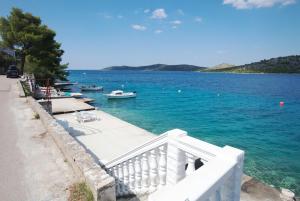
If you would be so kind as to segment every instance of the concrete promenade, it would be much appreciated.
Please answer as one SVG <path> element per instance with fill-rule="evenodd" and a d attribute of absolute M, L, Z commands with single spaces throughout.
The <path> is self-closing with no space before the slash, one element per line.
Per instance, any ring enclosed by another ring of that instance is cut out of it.
<path fill-rule="evenodd" d="M 55 118 L 59 120 L 64 120 L 69 122 L 69 126 L 73 128 L 75 132 L 70 132 L 74 137 L 96 156 L 100 160 L 103 165 L 131 150 L 155 138 L 155 135 L 145 130 L 113 116 L 109 114 L 99 110 L 90 111 L 95 114 L 100 119 L 95 121 L 83 123 L 79 123 L 76 119 L 75 114 L 67 114 L 55 115 Z"/>
<path fill-rule="evenodd" d="M 67 200 L 68 192 L 67 187 L 77 180 L 72 170 L 66 162 L 64 162 L 64 158 L 52 139 L 46 132 L 44 127 L 39 119 L 34 119 L 34 114 L 30 107 L 27 103 L 25 98 L 18 98 L 17 79 L 8 79 L 0 75 L 0 196 L 0 200 L 11 201 L 31 201 L 36 200 L 40 201 L 53 200 Z"/>

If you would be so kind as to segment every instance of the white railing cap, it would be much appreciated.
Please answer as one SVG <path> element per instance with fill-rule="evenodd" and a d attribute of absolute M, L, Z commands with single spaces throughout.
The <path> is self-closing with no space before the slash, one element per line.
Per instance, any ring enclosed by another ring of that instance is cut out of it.
<path fill-rule="evenodd" d="M 168 137 L 178 137 L 187 136 L 188 135 L 186 131 L 179 129 L 174 129 L 166 132 L 168 135 Z"/>
<path fill-rule="evenodd" d="M 191 201 L 202 200 L 206 200 L 218 189 L 220 189 L 231 175 L 233 173 L 236 162 L 231 160 L 227 161 L 222 160 L 219 158 L 215 158 L 204 166 L 200 168 L 191 175 L 182 180 L 178 183 L 173 186 L 168 186 L 157 191 L 149 196 L 149 201 L 163 201 L 167 200 L 178 201 L 183 201 L 187 200 Z"/>

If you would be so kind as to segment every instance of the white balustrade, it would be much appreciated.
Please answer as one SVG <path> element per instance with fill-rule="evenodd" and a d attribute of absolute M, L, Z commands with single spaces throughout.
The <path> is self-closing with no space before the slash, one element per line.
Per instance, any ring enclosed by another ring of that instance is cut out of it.
<path fill-rule="evenodd" d="M 120 184 L 119 180 L 118 167 L 116 166 L 110 169 L 114 170 L 113 171 L 114 173 L 113 177 L 114 175 L 116 188 L 116 193 L 117 195 L 121 194 L 120 189 Z"/>
<path fill-rule="evenodd" d="M 149 171 L 148 154 L 146 153 L 145 152 L 142 156 L 142 192 L 145 193 L 150 189 L 148 189 L 149 187 Z"/>
<path fill-rule="evenodd" d="M 134 192 L 135 188 L 135 173 L 133 160 L 129 160 L 129 187 L 130 191 Z"/>
<path fill-rule="evenodd" d="M 150 151 L 150 190 L 149 188 L 150 192 L 151 193 L 155 191 L 157 187 L 157 183 L 158 171 L 157 158 L 156 149 L 154 149 Z"/>
<path fill-rule="evenodd" d="M 136 156 L 138 157 L 135 157 L 135 182 L 136 180 L 135 185 L 135 190 L 134 190 L 136 194 L 142 193 L 141 192 L 142 187 L 141 184 L 142 178 L 141 171 L 142 173 L 141 168 L 141 160 L 140 156 Z"/>
<path fill-rule="evenodd" d="M 141 195 L 146 194 L 150 194 L 149 200 L 153 201 L 174 200 L 187 200 L 191 201 L 198 200 L 216 201 L 229 200 L 238 201 L 240 194 L 240 186 L 243 164 L 243 152 L 228 146 L 221 148 L 188 136 L 185 131 L 177 130 L 170 131 L 139 147 L 104 165 L 108 168 L 108 173 L 112 175 L 116 180 L 116 193 L 118 197 L 131 194 Z M 195 165 L 196 159 L 203 162 L 203 166 L 196 170 Z M 166 191 L 165 186 L 169 186 Z"/>
<path fill-rule="evenodd" d="M 123 165 L 124 182 L 123 189 L 125 195 L 129 194 L 129 184 L 128 186 L 129 182 L 129 175 L 128 166 L 127 162 L 124 162 Z"/>
<path fill-rule="evenodd" d="M 123 168 L 122 164 L 120 164 L 118 165 L 118 169 L 119 185 L 119 194 L 120 196 L 125 195 L 124 186 L 124 181 L 123 172 Z"/>
<path fill-rule="evenodd" d="M 188 176 L 192 174 L 195 170 L 195 158 L 192 154 L 186 153 L 187 163 L 186 176 Z"/>
<path fill-rule="evenodd" d="M 166 167 L 167 163 L 166 154 L 166 145 L 164 145 L 159 147 L 159 171 L 158 169 L 159 173 L 159 187 L 161 188 L 166 185 Z"/>

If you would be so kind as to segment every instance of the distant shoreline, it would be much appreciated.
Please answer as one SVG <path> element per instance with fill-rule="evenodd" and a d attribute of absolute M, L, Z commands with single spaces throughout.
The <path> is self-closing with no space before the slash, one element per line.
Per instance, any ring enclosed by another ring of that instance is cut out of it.
<path fill-rule="evenodd" d="M 300 74 L 300 72 L 291 73 L 287 72 L 286 73 L 280 72 L 252 72 L 254 73 L 248 72 L 238 72 L 220 71 L 168 71 L 170 70 L 166 71 L 148 70 L 113 70 L 95 69 L 68 69 L 68 71 L 107 71 L 111 72 L 115 71 L 115 72 L 119 71 L 123 71 L 140 72 L 176 72 L 178 73 L 183 72 L 188 73 L 186 72 L 195 73 L 211 73 L 228 74 L 297 74 L 295 75 Z"/>

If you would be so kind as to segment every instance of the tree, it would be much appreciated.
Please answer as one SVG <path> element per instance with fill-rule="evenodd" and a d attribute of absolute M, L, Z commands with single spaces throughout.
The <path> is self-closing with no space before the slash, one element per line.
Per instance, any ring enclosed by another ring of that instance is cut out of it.
<path fill-rule="evenodd" d="M 50 79 L 52 82 L 56 79 L 66 80 L 67 72 L 66 73 L 67 64 L 61 65 L 61 58 L 64 52 L 64 51 L 60 49 L 61 44 L 58 43 L 55 39 L 56 33 L 45 25 L 43 25 L 40 18 L 29 13 L 24 13 L 21 9 L 13 8 L 8 17 L 0 17 L 0 33 L 2 40 L 1 42 L 3 46 L 10 48 L 16 51 L 17 57 L 20 63 L 20 69 L 22 74 L 24 72 L 24 68 L 35 75 L 37 79 Z"/>

